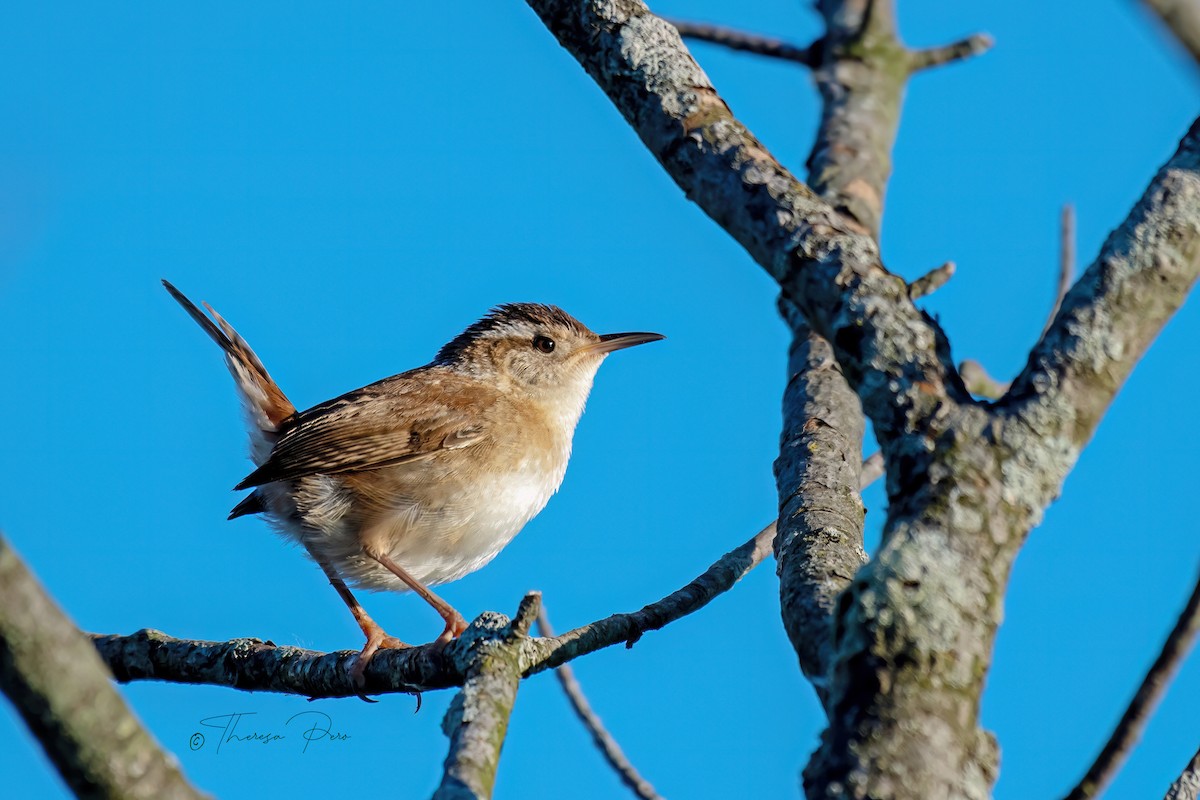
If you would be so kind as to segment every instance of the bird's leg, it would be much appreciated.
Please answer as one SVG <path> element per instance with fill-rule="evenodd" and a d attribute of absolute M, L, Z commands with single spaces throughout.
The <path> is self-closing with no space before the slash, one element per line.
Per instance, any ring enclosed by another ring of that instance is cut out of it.
<path fill-rule="evenodd" d="M 468 624 L 461 614 L 385 554 L 371 547 L 364 547 L 364 552 L 394 574 L 435 609 L 445 622 L 445 627 L 441 635 L 435 640 L 434 644 L 445 644 L 462 633 L 467 628 Z"/>
<path fill-rule="evenodd" d="M 362 688 L 366 682 L 364 677 L 366 666 L 378 649 L 394 649 L 405 648 L 410 646 L 398 639 L 389 636 L 370 616 L 357 600 L 331 565 L 306 546 L 309 553 L 322 569 L 332 585 L 347 606 L 362 630 L 367 637 L 367 641 L 351 671 L 351 676 L 357 686 Z"/>

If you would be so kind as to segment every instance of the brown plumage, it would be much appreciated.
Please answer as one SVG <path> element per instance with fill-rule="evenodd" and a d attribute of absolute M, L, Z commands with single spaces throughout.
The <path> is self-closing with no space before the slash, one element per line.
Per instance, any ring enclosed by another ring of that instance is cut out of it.
<path fill-rule="evenodd" d="M 599 364 L 611 351 L 663 338 L 659 334 L 633 333 L 598 336 L 560 308 L 528 303 L 499 306 L 445 345 L 432 363 L 360 388 L 298 413 L 245 341 L 209 306 L 215 324 L 166 280 L 166 288 L 222 349 L 246 410 L 255 470 L 235 487 L 255 489 L 232 510 L 230 518 L 262 513 L 285 538 L 298 542 L 322 568 L 369 638 L 353 675 L 361 683 L 366 665 L 378 646 L 401 646 L 374 623 L 351 593 L 346 583 L 369 589 L 414 590 L 440 613 L 446 624 L 439 641 L 446 641 L 466 628 L 465 619 L 426 586 L 455 580 L 489 562 L 545 504 L 561 483 L 570 454 L 572 436 Z"/>

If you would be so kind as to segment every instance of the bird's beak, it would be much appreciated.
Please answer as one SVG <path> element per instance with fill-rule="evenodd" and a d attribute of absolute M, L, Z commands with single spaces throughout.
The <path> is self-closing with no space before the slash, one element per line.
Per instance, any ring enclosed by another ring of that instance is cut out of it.
<path fill-rule="evenodd" d="M 600 341 L 581 348 L 581 351 L 593 354 L 607 354 L 622 349 L 664 339 L 664 335 L 648 332 L 628 332 L 600 335 Z"/>

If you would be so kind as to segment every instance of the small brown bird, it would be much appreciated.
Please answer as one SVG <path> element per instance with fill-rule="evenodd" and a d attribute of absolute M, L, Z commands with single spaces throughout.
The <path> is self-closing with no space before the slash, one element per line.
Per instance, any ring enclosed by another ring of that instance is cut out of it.
<path fill-rule="evenodd" d="M 523 303 L 499 306 L 444 346 L 430 364 L 384 379 L 298 413 L 243 338 L 206 303 L 212 321 L 165 279 L 165 288 L 222 349 L 245 409 L 255 469 L 234 488 L 254 490 L 233 508 L 228 518 L 263 513 L 283 537 L 299 543 L 322 569 L 368 638 L 351 674 L 360 686 L 367 663 L 379 648 L 408 646 L 385 633 L 358 603 L 346 584 L 373 590 L 415 591 L 442 616 L 446 627 L 435 641 L 445 643 L 466 629 L 464 617 L 427 587 L 455 580 L 485 566 L 544 506 L 563 481 L 576 427 L 600 363 L 612 351 L 665 338 L 655 333 L 596 334 L 558 307 Z"/>

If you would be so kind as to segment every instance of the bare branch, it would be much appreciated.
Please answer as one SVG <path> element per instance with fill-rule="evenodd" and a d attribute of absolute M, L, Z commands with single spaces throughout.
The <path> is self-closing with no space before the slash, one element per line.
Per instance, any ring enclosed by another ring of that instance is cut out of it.
<path fill-rule="evenodd" d="M 816 44 L 806 47 L 794 45 L 772 37 L 748 33 L 722 26 L 664 17 L 665 21 L 674 26 L 682 37 L 720 45 L 731 49 L 798 63 L 808 66 L 815 66 L 820 61 L 820 46 Z"/>
<path fill-rule="evenodd" d="M 349 650 L 323 653 L 252 638 L 235 639 L 225 642 L 177 639 L 159 631 L 146 628 L 129 636 L 92 634 L 92 641 L 118 681 L 157 680 L 188 684 L 224 686 L 249 691 L 279 692 L 314 698 L 356 696 L 364 692 L 350 679 L 349 669 L 358 652 Z M 379 651 L 369 665 L 365 676 L 367 693 L 412 693 L 461 685 L 463 677 L 447 653 L 426 645 L 407 649 Z"/>
<path fill-rule="evenodd" d="M 780 504 L 778 531 L 774 544 L 780 587 L 781 617 L 804 673 L 824 703 L 826 698 L 827 670 L 833 655 L 832 623 L 838 597 L 867 558 L 863 548 L 864 508 L 858 491 L 862 476 L 862 444 L 865 425 L 859 403 L 844 379 L 829 343 L 810 330 L 793 305 L 781 300 L 779 309 L 794 332 L 788 362 L 789 380 L 783 396 L 783 424 L 779 454 L 774 467 Z"/>
<path fill-rule="evenodd" d="M 807 164 L 808 180 L 814 191 L 838 211 L 854 220 L 877 241 L 879 237 L 886 189 L 891 170 L 891 158 L 911 54 L 897 38 L 894 1 L 873 2 L 828 2 L 817 4 L 826 24 L 824 66 L 816 72 L 816 83 L 822 99 L 822 118 Z"/>
<path fill-rule="evenodd" d="M 968 638 L 980 645 L 971 659 L 979 675 L 986 671 L 991 633 L 969 588 L 992 583 L 986 558 L 946 568 L 948 547 L 936 512 L 930 514 L 932 460 L 944 456 L 933 443 L 945 434 L 956 436 L 978 424 L 950 362 L 949 345 L 932 319 L 924 318 L 942 364 L 941 385 L 913 384 L 941 395 L 940 411 L 931 416 L 908 415 L 915 436 L 895 436 L 882 421 L 863 382 L 885 381 L 895 394 L 904 395 L 903 382 L 869 370 L 859 375 L 837 336 L 855 336 L 847 331 L 833 334 L 836 355 L 874 425 L 887 463 L 897 469 L 888 479 L 889 513 L 880 550 L 869 564 L 845 573 L 827 636 L 834 640 L 821 694 L 830 721 L 820 746 L 803 772 L 808 797 L 893 796 L 899 786 L 907 796 L 989 797 L 998 758 L 989 738 L 978 730 L 976 711 L 982 682 L 972 686 L 947 666 L 938 644 L 944 630 L 971 630 Z M 825 63 L 815 74 L 823 101 L 821 125 L 808 162 L 810 183 L 816 192 L 874 237 L 878 237 L 903 93 L 914 57 L 897 38 L 894 0 L 824 0 L 817 5 L 827 24 Z M 907 303 L 944 282 L 954 269 L 948 264 L 906 290 Z M 871 342 L 872 348 L 905 336 L 906 323 L 897 318 L 890 339 Z M 937 509 L 956 508 L 964 499 L 939 497 Z M 954 594 L 961 602 L 946 604 L 932 598 Z M 991 476 L 977 475 L 975 487 L 988 486 Z M 903 519 L 928 521 L 928 527 L 904 524 Z M 947 473 L 963 482 L 963 472 L 951 467 Z M 932 736 L 940 742 L 934 753 L 927 745 Z M 957 646 L 952 660 L 964 656 Z M 975 465 L 989 460 L 985 452 Z"/>
<path fill-rule="evenodd" d="M 91 634 L 92 642 L 118 681 L 160 680 L 178 683 L 226 686 L 247 691 L 269 691 L 311 697 L 351 697 L 364 693 L 350 678 L 349 667 L 358 651 L 322 653 L 250 638 L 219 642 L 178 639 L 148 628 L 129 636 Z M 623 641 L 630 645 L 646 631 L 657 629 L 698 610 L 731 587 L 769 552 L 775 529 L 774 522 L 748 542 L 721 558 L 687 586 L 633 614 L 618 614 L 551 639 L 531 639 L 522 645 L 522 668 L 525 676 L 556 666 L 582 655 Z M 476 637 L 465 635 L 443 648 L 431 645 L 378 651 L 365 672 L 366 693 L 413 693 L 461 686 L 465 678 L 464 654 Z M 490 611 L 472 622 L 472 628 L 494 626 Z M 519 610 L 518 620 L 530 618 Z"/>
<path fill-rule="evenodd" d="M 645 632 L 658 629 L 703 607 L 730 588 L 769 554 L 775 536 L 776 524 L 772 522 L 744 544 L 726 554 L 685 587 L 636 612 L 619 614 L 579 627 L 553 638 L 531 640 L 525 661 L 525 676 L 558 666 L 582 655 L 622 642 L 629 648 L 640 639 Z"/>
<path fill-rule="evenodd" d="M 1200 626 L 1200 578 L 1198 578 L 1191 595 L 1156 659 L 1103 749 L 1080 782 L 1067 796 L 1067 800 L 1085 800 L 1099 795 L 1120 769 L 1132 748 L 1136 745 L 1150 716 L 1161 699 L 1183 660 L 1193 645 Z"/>
<path fill-rule="evenodd" d="M 910 61 L 910 72 L 915 72 L 943 65 L 986 53 L 994 44 L 994 40 L 989 34 L 973 34 L 967 38 L 951 44 L 919 50 L 912 53 Z"/>
<path fill-rule="evenodd" d="M 111 677 L 89 642 L 55 604 L 4 537 L 0 535 L 0 685 L 67 784 L 79 796 L 138 798 L 194 799 L 207 797 L 189 784 L 172 755 L 162 750 L 125 704 L 111 682 Z"/>
<path fill-rule="evenodd" d="M 1143 0 L 1144 4 L 1158 16 L 1168 31 L 1190 54 L 1196 63 L 1200 65 L 1200 3 L 1195 0 Z"/>
<path fill-rule="evenodd" d="M 638 797 L 644 800 L 662 800 L 654 788 L 637 770 L 628 759 L 613 736 L 607 731 L 598 715 L 592 709 L 570 666 L 564 664 L 556 668 L 555 674 L 576 715 L 590 734 L 594 743 L 625 785 Z M 554 637 L 555 633 L 542 606 L 539 612 L 537 620 L 540 635 L 544 637 Z"/>
<path fill-rule="evenodd" d="M 445 762 L 442 782 L 433 796 L 434 800 L 485 800 L 492 796 L 501 750 L 521 679 L 520 652 L 524 643 L 528 641 L 528 632 L 541 607 L 541 593 L 533 592 L 526 595 L 511 622 L 501 614 L 489 613 L 474 622 L 456 643 L 456 660 L 466 676 L 462 688 L 451 702 L 442 724 L 443 731 L 450 739 L 450 748 Z"/>
<path fill-rule="evenodd" d="M 1068 203 L 1063 206 L 1060 218 L 1060 240 L 1058 278 L 1054 302 L 1040 336 L 1044 336 L 1053 323 L 1062 303 L 1074 280 L 1076 253 L 1075 235 L 1076 224 L 1074 206 Z"/>
<path fill-rule="evenodd" d="M 909 284 L 908 292 L 910 299 L 915 300 L 929 295 L 946 284 L 956 271 L 956 264 L 952 261 L 948 261 Z"/>
<path fill-rule="evenodd" d="M 1200 796 L 1200 751 L 1198 751 L 1178 778 L 1172 785 L 1163 800 L 1198 800 Z"/>

